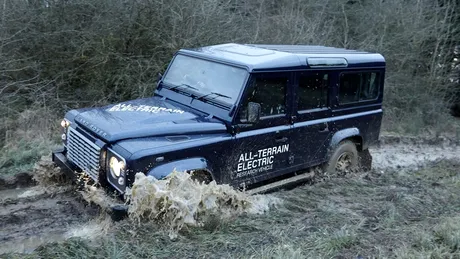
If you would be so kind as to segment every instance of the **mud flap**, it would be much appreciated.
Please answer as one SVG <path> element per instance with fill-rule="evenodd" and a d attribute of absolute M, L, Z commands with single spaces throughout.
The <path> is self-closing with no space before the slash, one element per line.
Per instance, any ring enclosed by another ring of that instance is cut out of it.
<path fill-rule="evenodd" d="M 370 171 L 372 168 L 372 157 L 370 153 L 369 149 L 368 149 L 358 152 L 358 164 L 360 169 L 366 171 Z"/>

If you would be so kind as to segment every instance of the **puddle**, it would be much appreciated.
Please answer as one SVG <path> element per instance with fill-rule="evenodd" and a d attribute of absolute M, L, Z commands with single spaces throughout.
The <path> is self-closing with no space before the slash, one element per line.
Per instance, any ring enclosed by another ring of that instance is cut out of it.
<path fill-rule="evenodd" d="M 34 251 L 38 246 L 53 242 L 57 242 L 65 240 L 64 235 L 65 231 L 60 231 L 56 232 L 49 232 L 44 235 L 40 235 L 21 238 L 10 241 L 2 241 L 0 247 L 0 255 L 3 254 L 15 252 L 18 253 L 30 253 Z"/>
<path fill-rule="evenodd" d="M 70 238 L 79 238 L 93 240 L 107 233 L 111 225 L 110 217 L 102 220 L 93 220 L 86 223 L 78 224 L 64 228 L 60 230 L 52 231 L 40 234 L 41 235 L 35 235 L 19 238 L 9 241 L 2 241 L 0 247 L 0 254 L 13 253 L 31 253 L 38 247 L 47 243 L 60 242 L 64 241 Z"/>
<path fill-rule="evenodd" d="M 22 188 L 11 189 L 1 190 L 0 193 L 0 202 L 8 200 L 16 200 L 26 198 L 31 198 L 42 195 L 46 193 L 50 193 L 50 191 L 57 191 L 55 190 L 50 190 L 48 191 L 44 188 L 40 186 L 36 186 L 32 187 Z"/>
<path fill-rule="evenodd" d="M 0 192 L 0 201 L 2 201 L 10 199 L 16 199 L 20 198 L 20 194 L 21 195 L 28 191 L 32 189 L 33 188 L 18 188 L 14 189 L 10 189 L 2 190 Z"/>
<path fill-rule="evenodd" d="M 97 236 L 96 233 L 103 233 L 98 226 L 103 226 L 100 222 L 90 225 L 86 225 L 99 215 L 99 209 L 92 207 L 77 199 L 74 192 L 52 192 L 52 195 L 40 195 L 48 192 L 48 188 L 44 189 L 39 186 L 30 188 L 16 189 L 0 192 L 2 199 L 5 199 L 0 212 L 0 254 L 15 252 L 24 253 L 30 253 L 37 247 L 46 243 L 62 241 L 70 237 L 80 237 L 85 238 L 89 236 Z"/>

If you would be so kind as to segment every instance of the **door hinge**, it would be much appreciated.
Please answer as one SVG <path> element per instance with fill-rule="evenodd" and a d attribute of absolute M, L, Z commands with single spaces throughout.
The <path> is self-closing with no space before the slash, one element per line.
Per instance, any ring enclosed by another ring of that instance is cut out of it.
<path fill-rule="evenodd" d="M 290 155 L 288 161 L 289 159 L 288 163 L 289 161 L 289 164 L 293 164 L 294 162 L 294 155 Z"/>

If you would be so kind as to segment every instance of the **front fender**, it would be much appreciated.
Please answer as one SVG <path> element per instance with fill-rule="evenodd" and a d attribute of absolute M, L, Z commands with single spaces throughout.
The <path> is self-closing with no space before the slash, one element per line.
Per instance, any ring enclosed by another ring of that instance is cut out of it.
<path fill-rule="evenodd" d="M 157 179 L 161 179 L 171 174 L 174 170 L 187 172 L 195 170 L 204 170 L 210 173 L 213 178 L 214 178 L 212 174 L 212 170 L 207 160 L 201 157 L 197 157 L 195 158 L 191 158 L 173 161 L 153 168 L 148 171 L 147 175 L 153 176 Z"/>

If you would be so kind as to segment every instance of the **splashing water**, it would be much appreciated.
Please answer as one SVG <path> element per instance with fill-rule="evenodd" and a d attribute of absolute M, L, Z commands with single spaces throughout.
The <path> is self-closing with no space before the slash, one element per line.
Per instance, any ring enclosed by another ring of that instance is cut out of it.
<path fill-rule="evenodd" d="M 52 161 L 50 156 L 42 156 L 40 160 L 34 165 L 33 172 L 33 180 L 37 182 L 41 186 L 46 187 L 62 185 L 66 185 L 70 182 L 66 175 L 61 171 L 59 167 L 56 167 Z"/>
<path fill-rule="evenodd" d="M 110 209 L 111 205 L 118 203 L 114 198 L 107 195 L 105 191 L 101 188 L 95 187 L 97 186 L 87 184 L 87 182 L 84 182 L 84 185 L 83 190 L 79 191 L 79 192 L 84 200 L 89 203 L 93 203 L 97 205 L 103 209 L 108 210 Z"/>
<path fill-rule="evenodd" d="M 151 176 L 146 176 L 140 172 L 135 175 L 135 181 L 131 189 L 127 189 L 126 196 L 128 204 L 128 214 L 130 218 L 139 223 L 143 220 L 157 220 L 162 222 L 170 228 L 170 237 L 174 238 L 177 234 L 185 225 L 198 226 L 203 226 L 209 217 L 217 217 L 222 220 L 226 220 L 245 213 L 250 214 L 262 214 L 268 211 L 272 207 L 280 203 L 279 199 L 269 195 L 250 195 L 236 190 L 228 185 L 217 185 L 215 180 L 208 184 L 203 184 L 193 180 L 188 173 L 174 171 L 166 179 L 158 180 Z"/>
<path fill-rule="evenodd" d="M 128 206 L 128 214 L 130 219 L 138 223 L 151 220 L 162 222 L 165 227 L 169 229 L 170 237 L 175 238 L 180 230 L 186 226 L 201 226 L 231 219 L 243 214 L 262 214 L 279 204 L 281 200 L 270 195 L 252 195 L 239 191 L 228 185 L 219 185 L 213 181 L 208 184 L 203 184 L 193 180 L 189 173 L 173 171 L 166 179 L 159 180 L 141 173 L 137 173 L 132 188 L 126 188 L 126 202 Z M 71 186 L 63 173 L 54 165 L 49 157 L 43 157 L 34 167 L 34 180 L 38 182 L 40 190 L 28 193 L 23 195 L 38 195 L 45 188 L 47 193 L 62 189 L 68 190 Z M 78 191 L 83 199 L 89 203 L 93 203 L 108 211 L 113 204 L 120 203 L 115 198 L 109 197 L 103 189 L 89 184 L 84 179 L 80 179 L 84 185 L 83 190 Z M 67 237 L 76 236 L 91 236 L 95 228 L 93 223 L 66 234 Z"/>
<path fill-rule="evenodd" d="M 21 198 L 25 198 L 37 196 L 41 195 L 46 193 L 46 189 L 45 189 L 40 186 L 36 187 L 34 187 L 29 189 L 24 192 L 21 193 L 16 197 Z"/>
<path fill-rule="evenodd" d="M 106 216 L 107 217 L 101 217 L 85 223 L 74 227 L 68 230 L 64 235 L 65 238 L 77 237 L 85 239 L 89 239 L 93 240 L 99 237 L 107 234 L 110 229 L 113 225 L 113 223 L 110 218 Z"/>

